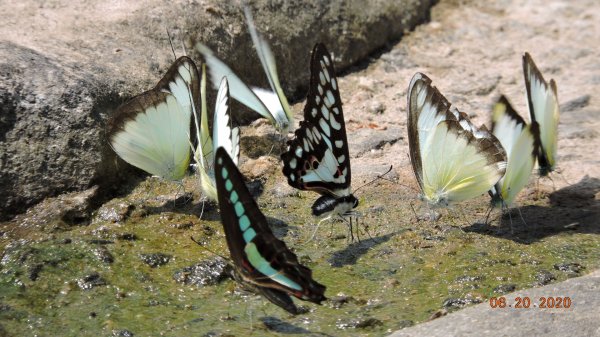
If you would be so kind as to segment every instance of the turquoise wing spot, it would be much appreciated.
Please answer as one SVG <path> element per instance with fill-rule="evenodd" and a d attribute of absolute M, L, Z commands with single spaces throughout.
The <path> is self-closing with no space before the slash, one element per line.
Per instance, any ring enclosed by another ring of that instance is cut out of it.
<path fill-rule="evenodd" d="M 239 201 L 235 203 L 234 207 L 236 214 L 238 218 L 242 216 L 244 214 L 245 210 L 241 202 Z"/>
<path fill-rule="evenodd" d="M 230 199 L 231 203 L 236 203 L 239 199 L 238 195 L 236 191 L 232 191 L 234 192 L 231 192 Z"/>
<path fill-rule="evenodd" d="M 247 244 L 249 244 L 252 239 L 256 236 L 256 232 L 251 228 L 247 229 L 249 230 L 244 231 L 243 236 L 244 239 Z"/>
<path fill-rule="evenodd" d="M 249 219 L 246 215 L 243 215 L 243 216 L 239 218 L 239 225 L 241 230 L 244 231 L 245 231 L 250 227 L 251 223 Z"/>
<path fill-rule="evenodd" d="M 222 174 L 223 179 L 227 179 L 228 175 L 228 172 L 226 168 L 224 166 L 222 169 L 221 175 Z"/>
<path fill-rule="evenodd" d="M 221 165 L 223 164 L 223 159 L 222 158 L 218 158 L 218 164 Z"/>
<path fill-rule="evenodd" d="M 226 180 L 225 185 L 226 190 L 229 192 L 232 190 L 233 186 L 231 181 L 230 180 Z"/>
<path fill-rule="evenodd" d="M 281 274 L 273 268 L 271 266 L 268 261 L 267 261 L 262 257 L 254 243 L 248 243 L 244 250 L 249 261 L 252 266 L 264 275 L 281 284 L 287 287 L 298 291 L 302 291 L 302 287 L 287 277 Z"/>

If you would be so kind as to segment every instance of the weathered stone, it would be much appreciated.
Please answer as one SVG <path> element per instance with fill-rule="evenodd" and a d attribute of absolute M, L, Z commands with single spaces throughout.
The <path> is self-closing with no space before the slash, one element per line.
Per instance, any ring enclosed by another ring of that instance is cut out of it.
<path fill-rule="evenodd" d="M 266 86 L 267 82 L 248 34 L 243 12 L 238 3 L 212 0 L 165 3 L 155 0 L 142 3 L 118 3 L 109 9 L 101 2 L 64 2 L 51 6 L 40 6 L 38 1 L 27 0 L 19 3 L 19 10 L 15 11 L 13 2 L 0 2 L 0 13 L 12 13 L 10 17 L 1 14 L 0 31 L 4 40 L 0 45 L 0 187 L 0 220 L 6 220 L 46 197 L 66 192 L 82 190 L 99 182 L 102 195 L 118 190 L 117 179 L 129 175 L 131 167 L 115 157 L 104 137 L 104 122 L 123 101 L 153 86 L 174 59 L 165 28 L 170 32 L 177 55 L 183 54 L 182 43 L 191 57 L 200 62 L 195 43 L 201 41 L 208 45 L 249 84 Z M 324 42 L 333 53 L 339 71 L 360 60 L 389 42 L 397 39 L 427 17 L 432 0 L 374 1 L 365 10 L 363 1 L 294 2 L 275 2 L 262 0 L 252 2 L 251 7 L 257 28 L 269 42 L 276 57 L 280 80 L 287 95 L 292 98 L 300 98 L 308 86 L 310 52 L 315 42 Z M 256 114 L 241 110 L 235 115 L 239 122 L 246 122 L 256 118 Z"/>

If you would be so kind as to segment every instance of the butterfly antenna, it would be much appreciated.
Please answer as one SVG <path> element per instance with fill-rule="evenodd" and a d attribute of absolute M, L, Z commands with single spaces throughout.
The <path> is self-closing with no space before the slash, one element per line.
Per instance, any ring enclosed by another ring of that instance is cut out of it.
<path fill-rule="evenodd" d="M 384 177 L 387 174 L 392 170 L 393 166 L 394 165 L 390 165 L 389 169 L 384 173 L 377 176 L 377 177 L 370 181 L 364 184 L 355 190 L 354 189 L 354 193 L 355 193 L 362 188 L 367 186 L 375 182 L 380 179 L 386 180 L 392 182 L 394 182 L 389 179 Z"/>
<path fill-rule="evenodd" d="M 200 242 L 193 238 L 193 236 L 190 236 L 190 239 L 195 243 L 205 250 L 212 254 L 221 258 L 229 264 L 232 265 L 231 260 L 215 252 L 214 252 L 206 247 Z"/>
<path fill-rule="evenodd" d="M 176 53 L 174 49 L 172 38 L 167 27 L 165 27 L 166 32 L 168 37 L 171 49 L 175 60 L 177 59 Z"/>
<path fill-rule="evenodd" d="M 187 51 L 184 43 L 182 39 L 181 41 L 181 46 L 183 51 L 183 55 L 187 56 Z"/>

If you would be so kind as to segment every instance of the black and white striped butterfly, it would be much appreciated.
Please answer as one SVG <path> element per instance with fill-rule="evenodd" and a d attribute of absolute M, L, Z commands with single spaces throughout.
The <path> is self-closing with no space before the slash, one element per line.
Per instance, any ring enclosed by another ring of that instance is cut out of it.
<path fill-rule="evenodd" d="M 284 242 L 276 238 L 268 226 L 267 221 L 249 192 L 244 182 L 243 177 L 225 149 L 221 147 L 216 150 L 215 163 L 215 171 L 219 208 L 228 246 L 234 266 L 235 278 L 245 286 L 263 295 L 273 303 L 293 314 L 297 314 L 298 310 L 289 295 L 305 300 L 319 304 L 326 299 L 324 295 L 326 287 L 312 279 L 312 271 L 299 263 L 296 255 L 288 249 Z"/>
<path fill-rule="evenodd" d="M 540 176 L 546 176 L 555 169 L 556 165 L 559 113 L 556 82 L 552 79 L 547 83 L 528 52 L 523 55 L 523 69 L 525 80 L 530 115 L 532 124 L 538 123 L 539 127 L 534 134 L 539 148 L 537 148 L 539 172 Z"/>
<path fill-rule="evenodd" d="M 311 77 L 307 100 L 304 110 L 304 119 L 295 133 L 295 138 L 288 142 L 288 150 L 281 155 L 284 164 L 283 172 L 291 186 L 303 190 L 311 190 L 323 195 L 315 201 L 312 207 L 312 212 L 314 216 L 324 217 L 347 214 L 358 205 L 358 199 L 351 193 L 351 170 L 347 138 L 341 100 L 339 90 L 332 59 L 324 45 L 319 43 L 313 49 L 311 61 Z"/>

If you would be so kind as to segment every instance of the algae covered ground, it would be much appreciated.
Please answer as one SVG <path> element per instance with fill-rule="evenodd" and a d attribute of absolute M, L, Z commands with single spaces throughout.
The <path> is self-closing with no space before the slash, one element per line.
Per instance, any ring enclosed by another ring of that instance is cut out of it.
<path fill-rule="evenodd" d="M 594 225 L 598 212 L 597 205 L 577 210 L 550 205 L 550 200 L 565 200 L 573 196 L 563 189 L 546 196 L 544 191 L 531 191 L 544 197 L 520 207 L 527 226 L 513 213 L 512 226 L 509 218 L 496 219 L 491 225 L 482 224 L 488 202 L 486 198 L 442 212 L 437 220 L 423 219 L 434 213 L 419 202 L 415 193 L 395 182 L 382 180 L 361 190 L 360 241 L 349 242 L 346 222 L 323 223 L 314 240 L 306 243 L 315 228 L 308 209 L 316 195 L 304 192 L 280 197 L 277 187 L 282 177 L 274 173 L 270 179 L 253 181 L 249 184 L 275 233 L 295 251 L 301 261 L 312 269 L 314 278 L 327 286 L 326 296 L 330 299 L 319 306 L 295 301 L 308 309 L 307 313 L 294 317 L 262 298 L 240 290 L 229 277 L 220 277 L 214 285 L 186 285 L 182 283 L 181 271 L 202 261 L 214 261 L 217 255 L 228 255 L 218 212 L 213 204 L 199 202 L 193 190 L 197 183 L 192 176 L 183 187 L 151 178 L 144 181 L 126 196 L 109 201 L 96 212 L 90 224 L 66 228 L 57 222 L 33 227 L 24 222 L 17 241 L 13 239 L 16 233 L 4 226 L 0 280 L 0 322 L 7 335 L 135 335 L 139 336 L 224 335 L 277 335 L 281 333 L 305 333 L 311 335 L 382 335 L 472 303 L 478 303 L 509 291 L 562 280 L 600 267 L 598 252 L 600 238 Z M 545 208 L 553 209 L 551 217 L 535 218 Z M 384 206 L 372 200 L 389 200 Z M 497 210 L 491 218 L 501 217 Z"/>

